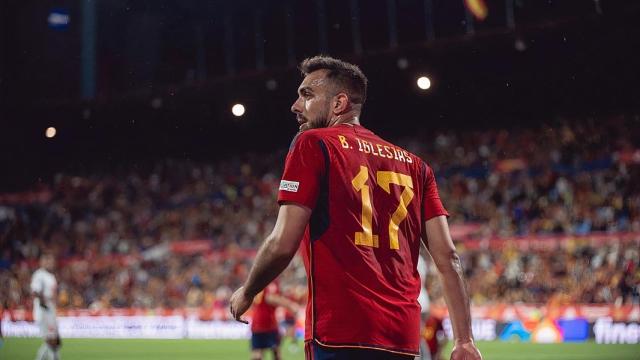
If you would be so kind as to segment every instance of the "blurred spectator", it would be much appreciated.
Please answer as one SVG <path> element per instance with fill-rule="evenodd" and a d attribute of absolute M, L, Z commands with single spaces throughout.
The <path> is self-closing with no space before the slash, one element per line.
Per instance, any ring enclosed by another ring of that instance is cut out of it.
<path fill-rule="evenodd" d="M 41 248 L 52 250 L 59 256 L 60 308 L 128 308 L 225 307 L 232 288 L 238 287 L 248 271 L 252 253 L 272 228 L 277 208 L 275 199 L 284 152 L 269 155 L 257 154 L 213 164 L 168 160 L 146 169 L 135 168 L 115 174 L 80 176 L 58 174 L 49 188 L 37 189 L 28 194 L 0 195 L 0 284 L 3 289 L 0 300 L 15 308 L 28 307 L 28 277 Z M 594 120 L 531 129 L 446 132 L 404 141 L 406 148 L 421 156 L 435 169 L 444 204 L 452 215 L 450 222 L 455 225 L 473 223 L 480 224 L 472 236 L 479 238 L 556 234 L 582 235 L 597 232 L 640 232 L 640 160 L 628 155 L 638 153 L 640 133 L 626 118 L 613 118 L 601 123 Z M 640 277 L 637 243 L 614 243 L 597 249 L 587 245 L 565 246 L 553 251 L 520 252 L 508 246 L 497 251 L 461 250 L 474 303 L 507 302 L 545 302 L 560 299 L 589 303 L 638 302 Z M 205 240 L 219 256 L 170 254 L 171 243 L 183 240 Z M 306 287 L 301 263 L 297 260 L 279 281 L 285 289 Z M 430 280 L 432 297 L 439 298 L 438 281 Z"/>

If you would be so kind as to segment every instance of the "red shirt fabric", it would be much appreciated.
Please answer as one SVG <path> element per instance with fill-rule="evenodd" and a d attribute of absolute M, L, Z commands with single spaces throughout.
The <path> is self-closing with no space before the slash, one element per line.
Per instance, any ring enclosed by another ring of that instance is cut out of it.
<path fill-rule="evenodd" d="M 424 331 L 423 335 L 426 342 L 429 348 L 431 355 L 436 355 L 439 350 L 440 344 L 438 340 L 438 333 L 444 331 L 442 320 L 434 316 L 430 316 L 425 323 Z"/>
<path fill-rule="evenodd" d="M 271 283 L 261 292 L 254 298 L 253 309 L 253 313 L 251 325 L 251 331 L 254 333 L 258 333 L 278 331 L 278 326 L 275 313 L 276 311 L 276 306 L 271 305 L 266 301 L 266 297 L 271 294 L 279 294 L 279 289 L 276 283 Z"/>
<path fill-rule="evenodd" d="M 293 202 L 312 209 L 312 215 L 301 245 L 301 250 L 308 276 L 309 300 L 307 305 L 306 338 L 325 346 L 370 348 L 414 355 L 419 354 L 420 322 L 420 307 L 417 300 L 420 289 L 420 279 L 417 268 L 422 226 L 425 221 L 436 216 L 448 215 L 440 200 L 433 172 L 419 157 L 384 140 L 362 126 L 345 124 L 327 128 L 308 130 L 297 135 L 288 154 L 278 196 L 279 204 Z"/>

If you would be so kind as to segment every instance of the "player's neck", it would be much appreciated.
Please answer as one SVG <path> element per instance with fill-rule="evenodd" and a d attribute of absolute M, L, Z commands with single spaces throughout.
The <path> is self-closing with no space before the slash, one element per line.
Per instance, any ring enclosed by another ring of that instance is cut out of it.
<path fill-rule="evenodd" d="M 359 118 L 359 114 L 353 111 L 350 111 L 336 116 L 332 118 L 329 122 L 328 127 L 331 127 L 344 124 L 353 125 L 360 125 Z"/>

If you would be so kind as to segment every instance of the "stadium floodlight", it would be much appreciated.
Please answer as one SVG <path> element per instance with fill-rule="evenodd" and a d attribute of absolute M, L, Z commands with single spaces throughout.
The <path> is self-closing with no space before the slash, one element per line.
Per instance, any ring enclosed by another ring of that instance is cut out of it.
<path fill-rule="evenodd" d="M 429 78 L 425 76 L 422 76 L 417 79 L 417 85 L 420 89 L 425 90 L 429 89 L 431 86 L 431 82 Z"/>
<path fill-rule="evenodd" d="M 243 116 L 245 112 L 245 108 L 244 105 L 238 103 L 238 104 L 233 105 L 231 110 L 233 115 L 237 117 Z"/>
<path fill-rule="evenodd" d="M 57 131 L 55 127 L 48 127 L 45 132 L 45 136 L 48 138 L 52 138 L 56 136 Z"/>

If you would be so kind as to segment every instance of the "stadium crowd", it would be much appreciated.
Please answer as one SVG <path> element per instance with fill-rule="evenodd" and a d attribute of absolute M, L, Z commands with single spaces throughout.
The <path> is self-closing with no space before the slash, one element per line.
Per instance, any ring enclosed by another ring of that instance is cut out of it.
<path fill-rule="evenodd" d="M 273 226 L 277 209 L 275 198 L 285 153 L 280 152 L 269 155 L 251 155 L 209 165 L 180 159 L 163 161 L 149 167 L 131 167 L 108 174 L 59 174 L 50 185 L 33 190 L 38 196 L 18 194 L 0 196 L 0 301 L 11 308 L 30 308 L 28 285 L 39 252 L 45 248 L 58 256 L 59 308 L 136 308 L 225 307 L 232 290 L 245 278 L 255 250 Z M 630 119 L 621 117 L 601 122 L 590 120 L 533 129 L 441 132 L 404 141 L 405 147 L 423 157 L 434 168 L 443 201 L 451 215 L 450 224 L 478 224 L 470 237 L 481 238 L 545 235 L 583 235 L 595 232 L 640 232 L 640 157 L 636 148 L 640 135 Z M 587 303 L 640 302 L 640 279 L 638 239 L 631 242 L 615 242 L 599 248 L 589 244 L 564 244 L 553 250 L 520 251 L 510 246 L 488 250 L 459 248 L 467 273 L 473 303 L 518 302 L 544 303 L 553 299 Z M 299 297 L 305 286 L 304 271 L 298 259 L 279 280 L 287 292 Z M 170 245 L 183 240 L 201 240 L 209 245 L 205 253 L 173 253 Z M 435 275 L 428 279 L 431 296 L 437 301 L 441 293 Z"/>
<path fill-rule="evenodd" d="M 499 250 L 461 250 L 461 256 L 473 305 L 483 305 L 499 302 L 512 304 L 520 303 L 566 305 L 573 304 L 637 304 L 640 300 L 640 269 L 638 269 L 640 253 L 637 242 L 618 242 L 608 245 L 600 246 L 568 240 L 566 244 L 557 248 L 520 250 L 510 244 Z M 443 304 L 442 290 L 433 267 L 427 279 L 428 288 L 433 299 Z"/>

